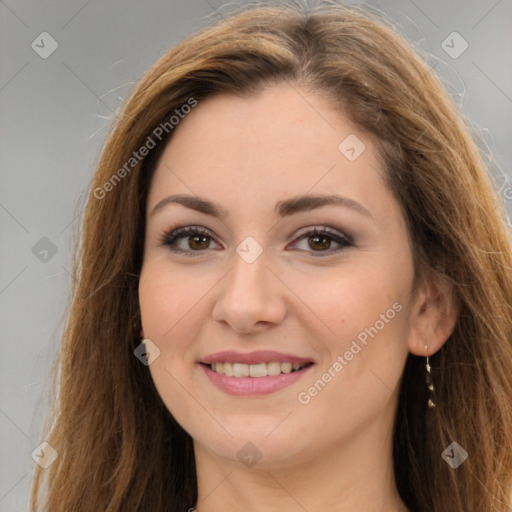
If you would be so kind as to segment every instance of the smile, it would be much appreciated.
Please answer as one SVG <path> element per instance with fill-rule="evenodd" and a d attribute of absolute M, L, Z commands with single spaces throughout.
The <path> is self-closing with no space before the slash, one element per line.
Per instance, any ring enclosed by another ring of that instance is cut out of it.
<path fill-rule="evenodd" d="M 316 366 L 311 362 L 306 363 L 276 362 L 250 364 L 225 362 L 227 363 L 203 363 L 199 365 L 203 370 L 209 382 L 222 392 L 231 395 L 248 397 L 253 396 L 260 396 L 274 393 L 284 388 L 291 386 L 301 379 Z"/>
<path fill-rule="evenodd" d="M 300 370 L 311 363 L 274 362 L 254 364 L 235 363 L 225 362 L 223 363 L 214 363 L 209 365 L 211 370 L 216 373 L 222 375 L 239 378 L 244 377 L 249 377 L 258 378 L 283 374 L 288 374 Z"/>

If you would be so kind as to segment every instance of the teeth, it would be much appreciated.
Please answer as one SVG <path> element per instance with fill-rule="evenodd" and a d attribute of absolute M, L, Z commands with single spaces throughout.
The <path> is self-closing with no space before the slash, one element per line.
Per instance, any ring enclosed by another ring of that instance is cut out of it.
<path fill-rule="evenodd" d="M 263 377 L 267 376 L 267 366 L 264 362 L 260 364 L 248 365 L 239 365 L 242 366 L 247 366 L 251 377 Z"/>
<path fill-rule="evenodd" d="M 233 365 L 233 376 L 238 377 L 248 377 L 250 373 L 250 369 L 248 365 L 245 364 L 235 363 Z"/>
<path fill-rule="evenodd" d="M 281 372 L 281 364 L 278 362 L 272 362 L 266 364 L 267 370 L 267 375 L 279 375 Z"/>
<path fill-rule="evenodd" d="M 241 363 L 229 363 L 214 363 L 210 365 L 212 370 L 217 373 L 232 377 L 253 377 L 257 378 L 261 377 L 278 375 L 282 373 L 287 374 L 302 369 L 307 364 L 284 362 L 285 363 L 275 362 L 254 364 L 250 365 Z"/>
<path fill-rule="evenodd" d="M 281 371 L 284 373 L 291 373 L 292 371 L 292 363 L 286 362 L 288 363 L 282 363 L 281 366 Z"/>

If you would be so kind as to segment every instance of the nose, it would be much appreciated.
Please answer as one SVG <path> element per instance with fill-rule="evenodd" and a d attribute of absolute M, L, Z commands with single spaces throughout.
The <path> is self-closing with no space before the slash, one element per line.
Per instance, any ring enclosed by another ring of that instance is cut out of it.
<path fill-rule="evenodd" d="M 234 254 L 234 261 L 232 269 L 222 281 L 222 285 L 218 289 L 218 295 L 213 309 L 212 316 L 215 321 L 229 326 L 237 332 L 246 334 L 260 332 L 282 322 L 286 315 L 285 292 L 285 286 L 267 266 L 267 259 L 264 253 L 250 264 L 237 254 Z"/>

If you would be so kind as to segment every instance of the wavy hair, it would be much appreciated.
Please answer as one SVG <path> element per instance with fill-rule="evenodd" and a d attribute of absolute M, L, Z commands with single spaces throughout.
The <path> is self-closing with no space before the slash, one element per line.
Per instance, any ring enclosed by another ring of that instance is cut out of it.
<path fill-rule="evenodd" d="M 504 209 L 471 129 L 451 100 L 441 82 L 405 40 L 377 15 L 328 2 L 318 2 L 314 8 L 259 6 L 239 11 L 185 39 L 159 59 L 140 81 L 125 102 L 110 131 L 92 181 L 76 255 L 71 305 L 56 366 L 55 399 L 45 437 L 60 455 L 48 470 L 36 469 L 32 493 L 31 510 L 97 512 L 186 510 L 197 501 L 197 487 L 192 438 L 178 425 L 160 399 L 147 369 L 132 354 L 139 340 L 138 278 L 141 270 L 145 222 L 145 204 L 153 170 L 173 130 L 140 160 L 130 160 L 157 127 L 194 98 L 199 104 L 203 99 L 222 92 L 245 96 L 255 95 L 269 84 L 285 82 L 325 96 L 365 133 L 374 135 L 385 170 L 385 178 L 401 206 L 413 245 L 415 269 L 419 278 L 432 272 L 451 284 L 461 310 L 452 336 L 431 359 L 437 407 L 428 410 L 423 358 L 409 354 L 404 370 L 394 430 L 393 451 L 395 476 L 400 496 L 412 512 L 511 512 L 512 461 L 512 244 Z M 467 460 L 454 471 L 440 455 L 455 440 L 470 454 Z"/>

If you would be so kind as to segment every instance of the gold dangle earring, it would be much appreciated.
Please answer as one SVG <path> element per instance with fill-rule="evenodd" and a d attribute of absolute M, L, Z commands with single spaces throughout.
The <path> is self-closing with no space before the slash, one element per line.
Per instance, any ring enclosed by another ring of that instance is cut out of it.
<path fill-rule="evenodd" d="M 430 363 L 428 353 L 428 347 L 429 346 L 425 345 L 426 357 L 426 383 L 430 393 L 430 396 L 427 403 L 429 408 L 435 408 L 436 405 L 433 399 L 434 397 L 434 389 Z"/>

